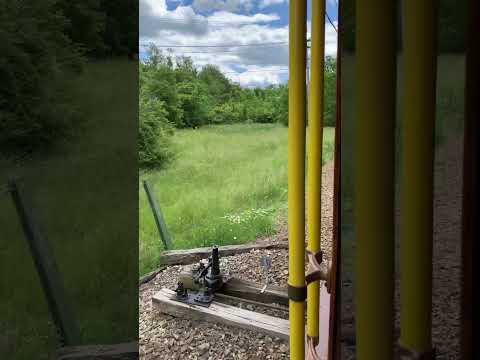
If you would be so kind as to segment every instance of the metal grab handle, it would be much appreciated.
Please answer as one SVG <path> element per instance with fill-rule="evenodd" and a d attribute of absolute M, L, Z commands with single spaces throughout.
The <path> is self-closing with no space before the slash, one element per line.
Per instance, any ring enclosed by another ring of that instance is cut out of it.
<path fill-rule="evenodd" d="M 313 253 L 307 249 L 306 251 L 308 258 L 308 269 L 305 278 L 307 285 L 315 281 L 322 280 L 326 281 L 327 292 L 330 293 L 331 287 L 331 280 L 330 273 L 331 275 L 332 262 L 330 261 L 327 262 L 327 269 L 325 269 L 320 265 L 323 261 L 323 255 L 322 251 L 318 251 L 317 253 Z"/>

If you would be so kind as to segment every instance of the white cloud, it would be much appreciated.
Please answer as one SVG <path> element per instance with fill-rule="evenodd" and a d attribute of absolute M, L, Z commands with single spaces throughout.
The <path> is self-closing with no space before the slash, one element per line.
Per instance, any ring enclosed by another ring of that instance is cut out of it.
<path fill-rule="evenodd" d="M 233 80 L 244 86 L 262 86 L 284 82 L 288 76 L 288 72 L 284 71 L 288 66 L 288 26 L 276 27 L 270 25 L 270 22 L 278 20 L 279 16 L 273 13 L 257 13 L 250 15 L 240 14 L 224 10 L 219 10 L 207 15 L 201 15 L 195 12 L 192 6 L 179 6 L 174 10 L 168 10 L 164 0 L 140 0 L 141 9 L 140 26 L 140 43 L 152 42 L 163 45 L 168 44 L 178 46 L 172 48 L 173 54 L 190 56 L 196 65 L 200 67 L 206 64 L 215 64 Z M 326 55 L 336 56 L 337 34 L 331 25 L 327 21 L 326 28 Z M 240 44 L 257 44 L 260 46 L 231 46 Z M 177 47 L 191 44 L 196 47 Z M 306 26 L 310 33 L 310 21 Z M 283 44 L 267 45 L 279 42 Z M 202 45 L 207 45 L 210 47 L 198 47 Z"/>
<path fill-rule="evenodd" d="M 231 12 L 243 9 L 244 10 L 248 11 L 252 10 L 255 4 L 256 0 L 193 0 L 192 6 L 195 10 L 204 11 L 214 11 L 216 10 L 231 11 Z"/>
<path fill-rule="evenodd" d="M 220 22 L 226 24 L 232 25 L 241 24 L 266 23 L 281 19 L 277 14 L 265 14 L 259 13 L 252 15 L 243 15 L 230 12 L 222 11 L 218 11 L 209 16 L 208 19 L 209 22 L 216 23 Z"/>
<path fill-rule="evenodd" d="M 285 67 L 277 66 L 257 66 L 247 66 L 244 71 L 236 74 L 228 73 L 225 75 L 233 81 L 239 84 L 244 87 L 263 87 L 274 84 L 280 84 L 282 81 L 282 75 L 289 74 Z"/>
<path fill-rule="evenodd" d="M 259 3 L 259 8 L 263 9 L 264 8 L 274 5 L 281 4 L 289 1 L 287 0 L 261 0 L 260 5 Z"/>
<path fill-rule="evenodd" d="M 166 0 L 140 0 L 139 9 L 140 16 L 139 21 L 140 37 L 149 38 L 158 37 L 163 31 L 172 30 L 180 34 L 190 33 L 199 36 L 208 32 L 206 17 L 196 14 L 190 6 L 178 6 L 174 11 L 167 11 Z"/>
<path fill-rule="evenodd" d="M 140 10 L 140 14 L 148 15 L 153 16 L 163 16 L 167 14 L 168 13 L 167 8 L 166 1 L 164 0 L 157 1 L 153 0 L 140 0 L 139 4 Z"/>

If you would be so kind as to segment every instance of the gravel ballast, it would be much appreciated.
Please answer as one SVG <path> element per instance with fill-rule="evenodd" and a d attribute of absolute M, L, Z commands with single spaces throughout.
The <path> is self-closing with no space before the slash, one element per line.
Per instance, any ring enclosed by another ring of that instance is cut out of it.
<path fill-rule="evenodd" d="M 433 233 L 433 247 L 432 342 L 436 348 L 436 360 L 452 360 L 460 358 L 460 339 L 461 267 L 461 216 L 462 194 L 462 152 L 463 140 L 461 136 L 456 136 L 447 139 L 443 144 L 436 149 L 434 173 L 434 210 Z M 354 283 L 351 278 L 352 274 L 344 271 L 342 282 L 342 359 L 348 360 L 355 359 L 354 322 Z M 400 332 L 400 303 L 401 299 L 399 273 L 400 269 L 399 262 L 400 245 L 398 235 L 401 211 L 397 203 L 396 214 L 397 235 L 396 244 L 395 319 L 395 338 L 398 339 Z"/>
<path fill-rule="evenodd" d="M 153 310 L 151 299 L 153 295 L 163 287 L 175 289 L 178 275 L 190 265 L 174 265 L 166 268 L 155 276 L 152 280 L 140 286 L 139 295 L 139 321 L 140 359 L 193 359 L 206 360 L 229 359 L 289 359 L 288 341 L 254 332 L 220 324 L 176 318 Z M 269 273 L 270 284 L 280 286 L 286 286 L 288 277 L 288 249 L 271 249 L 269 250 L 254 250 L 248 253 L 221 258 L 221 271 L 227 276 L 234 276 L 243 280 L 264 284 L 266 280 L 266 276 L 260 265 L 260 260 L 264 255 L 272 258 L 272 267 Z M 322 249 L 325 255 L 325 259 L 329 260 L 331 255 L 332 217 L 333 185 L 333 161 L 323 166 L 322 193 Z M 252 310 L 287 319 L 289 313 L 279 310 L 241 303 L 236 305 Z M 284 240 L 287 234 L 286 224 L 282 224 L 275 236 L 260 240 L 273 242 Z"/>

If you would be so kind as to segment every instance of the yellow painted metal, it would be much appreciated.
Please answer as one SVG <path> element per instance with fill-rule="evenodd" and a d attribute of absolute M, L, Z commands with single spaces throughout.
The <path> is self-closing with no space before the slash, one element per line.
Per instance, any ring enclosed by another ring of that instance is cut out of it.
<path fill-rule="evenodd" d="M 289 3 L 289 114 L 288 137 L 288 222 L 289 244 L 289 285 L 296 287 L 305 287 L 305 250 L 304 246 L 305 234 L 305 147 L 306 85 L 306 0 L 296 0 Z M 290 300 L 289 305 L 290 329 L 290 359 L 295 360 L 304 359 L 305 349 L 304 301 L 299 302 Z"/>
<path fill-rule="evenodd" d="M 432 245 L 433 223 L 433 177 L 436 71 L 436 0 L 404 0 L 403 77 L 404 79 L 403 101 L 401 173 L 401 247 L 400 251 L 401 265 L 401 337 L 400 341 L 403 346 L 419 352 L 429 351 L 431 346 L 432 296 Z"/>
<path fill-rule="evenodd" d="M 354 188 L 355 276 L 356 357 L 359 360 L 393 360 L 393 336 L 394 246 L 394 140 L 396 77 L 396 0 L 357 0 L 356 5 L 356 24 L 355 111 L 353 132 Z"/>
<path fill-rule="evenodd" d="M 320 249 L 321 243 L 321 191 L 322 169 L 323 121 L 324 85 L 324 74 L 325 0 L 313 0 L 312 4 L 311 35 L 310 78 L 309 93 L 308 144 L 307 198 L 307 218 L 308 240 L 308 249 L 315 254 Z M 307 309 L 307 335 L 314 338 L 319 338 L 319 280 L 308 284 Z"/>

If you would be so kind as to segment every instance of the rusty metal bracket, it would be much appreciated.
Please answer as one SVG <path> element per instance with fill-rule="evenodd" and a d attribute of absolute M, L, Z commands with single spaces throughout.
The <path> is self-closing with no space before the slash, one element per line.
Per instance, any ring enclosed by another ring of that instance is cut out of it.
<path fill-rule="evenodd" d="M 330 278 L 331 270 L 331 261 L 327 262 L 327 269 L 322 268 L 321 264 L 323 261 L 323 254 L 321 250 L 315 253 L 308 250 L 306 250 L 308 261 L 309 266 L 305 277 L 307 285 L 312 282 L 319 280 L 323 280 L 326 282 L 327 292 L 330 293 L 331 289 L 331 276 Z"/>

